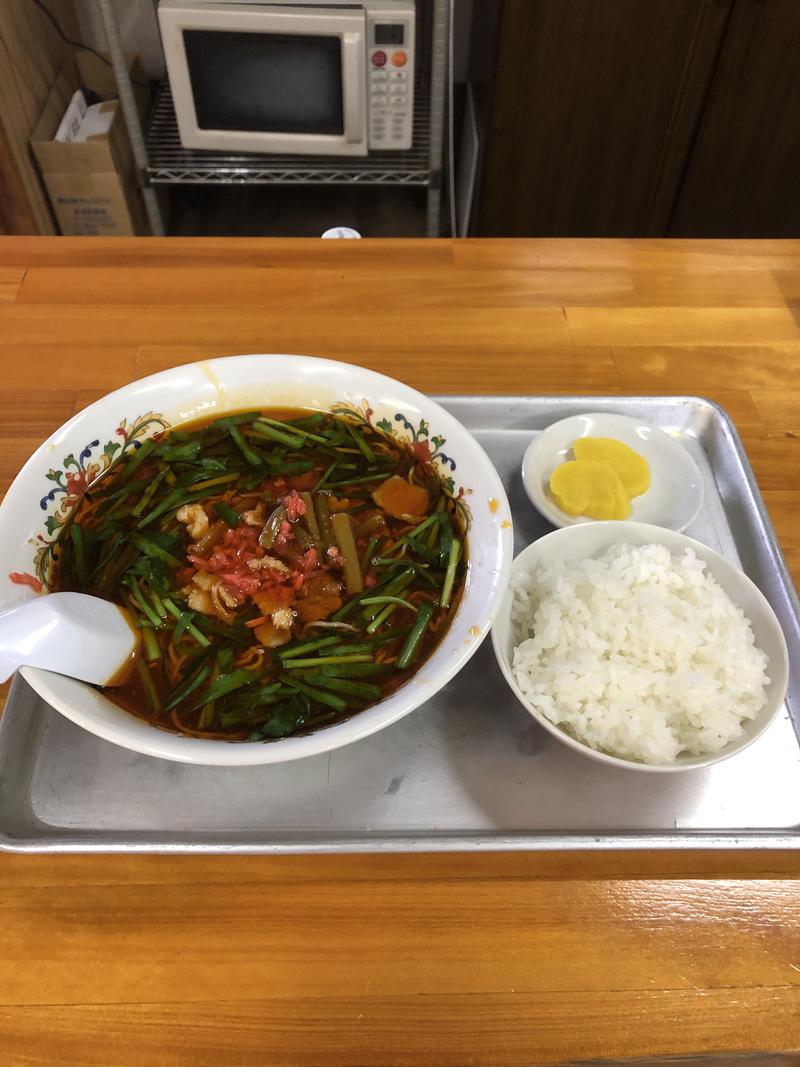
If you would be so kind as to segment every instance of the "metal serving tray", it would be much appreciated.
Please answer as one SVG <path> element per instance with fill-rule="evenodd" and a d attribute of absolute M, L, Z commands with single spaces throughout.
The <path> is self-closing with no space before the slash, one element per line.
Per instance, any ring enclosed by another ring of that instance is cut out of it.
<path fill-rule="evenodd" d="M 550 529 L 528 502 L 521 485 L 520 461 L 532 435 L 561 417 L 593 410 L 637 416 L 675 435 L 700 467 L 705 485 L 705 505 L 688 533 L 741 564 L 769 598 L 782 623 L 791 652 L 793 687 L 782 715 L 750 749 L 710 769 L 658 776 L 606 767 L 569 750 L 536 725 L 507 689 L 487 640 L 460 675 L 426 705 L 380 734 L 329 754 L 283 765 L 236 769 L 185 766 L 135 754 L 93 737 L 46 706 L 20 678 L 14 685 L 0 729 L 0 850 L 25 851 L 350 852 L 606 848 L 792 848 L 800 842 L 800 698 L 800 614 L 796 597 L 737 433 L 723 410 L 701 398 L 552 398 L 446 397 L 440 401 L 476 435 L 494 461 L 506 485 L 514 512 L 517 550 Z"/>

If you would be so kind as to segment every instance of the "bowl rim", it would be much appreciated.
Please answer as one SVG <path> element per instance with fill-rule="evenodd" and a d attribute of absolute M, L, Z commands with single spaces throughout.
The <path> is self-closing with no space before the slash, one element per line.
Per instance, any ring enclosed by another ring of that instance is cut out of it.
<path fill-rule="evenodd" d="M 499 609 L 511 571 L 513 555 L 513 517 L 504 485 L 493 463 L 473 434 L 436 400 L 400 380 L 362 366 L 320 356 L 282 353 L 252 353 L 207 358 L 173 366 L 136 380 L 103 395 L 49 434 L 20 469 L 0 506 L 0 525 L 9 522 L 10 509 L 23 482 L 37 467 L 48 448 L 76 427 L 90 424 L 93 413 L 110 401 L 121 401 L 130 390 L 149 388 L 182 372 L 193 371 L 266 361 L 288 373 L 302 366 L 346 372 L 354 380 L 354 392 L 374 397 L 379 390 L 399 391 L 429 419 L 433 417 L 451 439 L 460 438 L 468 455 L 467 468 L 471 474 L 479 466 L 480 479 L 471 478 L 474 485 L 480 484 L 480 496 L 499 502 L 496 515 L 497 529 L 492 538 L 494 561 L 486 600 L 468 630 L 470 637 L 456 648 L 447 648 L 448 637 L 469 604 L 470 590 L 476 586 L 472 563 L 467 570 L 465 592 L 447 634 L 412 678 L 387 698 L 395 703 L 390 714 L 386 713 L 384 700 L 350 718 L 301 737 L 290 737 L 263 743 L 247 743 L 184 737 L 118 709 L 120 719 L 98 721 L 97 713 L 73 705 L 53 688 L 53 680 L 62 677 L 37 668 L 22 668 L 20 673 L 42 698 L 76 724 L 103 739 L 139 753 L 176 762 L 223 766 L 254 766 L 282 762 L 323 754 L 371 735 L 411 713 L 449 682 L 477 651 L 489 631 Z M 224 403 L 214 414 L 224 415 Z M 363 390 L 355 383 L 365 378 Z"/>
<path fill-rule="evenodd" d="M 765 594 L 743 570 L 720 553 L 683 532 L 633 520 L 599 520 L 590 524 L 570 525 L 551 531 L 527 545 L 514 556 L 508 587 L 497 614 L 510 610 L 512 593 L 511 582 L 525 556 L 546 540 L 558 537 L 581 536 L 574 531 L 584 531 L 600 526 L 614 532 L 634 528 L 677 539 L 686 547 L 700 550 L 700 556 L 710 555 L 754 593 L 764 612 L 764 617 L 774 630 L 781 653 L 782 690 L 773 710 L 747 739 L 732 742 L 719 752 L 701 756 L 694 756 L 669 764 L 650 764 L 625 758 L 592 747 L 569 734 L 532 707 L 518 685 L 502 648 L 496 625 L 492 625 L 491 640 L 496 660 L 505 680 L 517 700 L 533 719 L 555 738 L 582 755 L 608 766 L 648 773 L 677 773 L 703 769 L 722 762 L 744 751 L 760 738 L 778 717 L 784 704 L 788 687 L 789 665 L 788 649 L 781 625 Z M 656 538 L 642 544 L 658 544 Z M 726 593 L 735 604 L 735 599 Z"/>

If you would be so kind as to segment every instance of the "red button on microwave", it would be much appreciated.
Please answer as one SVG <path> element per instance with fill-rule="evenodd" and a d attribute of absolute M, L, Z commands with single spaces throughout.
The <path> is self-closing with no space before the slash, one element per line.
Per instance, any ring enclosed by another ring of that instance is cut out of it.
<path fill-rule="evenodd" d="M 387 61 L 387 54 L 381 50 L 377 50 L 372 55 L 372 64 L 376 67 L 382 67 L 386 65 Z"/>

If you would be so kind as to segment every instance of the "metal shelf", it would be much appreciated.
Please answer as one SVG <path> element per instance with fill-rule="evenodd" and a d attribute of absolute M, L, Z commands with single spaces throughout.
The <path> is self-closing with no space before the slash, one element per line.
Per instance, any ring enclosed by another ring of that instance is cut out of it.
<path fill-rule="evenodd" d="M 181 144 L 168 81 L 162 83 L 154 109 L 146 139 L 148 159 L 147 178 L 149 184 L 246 184 L 385 185 L 428 186 L 434 177 L 430 167 L 431 99 L 427 85 L 420 80 L 415 87 L 414 140 L 411 150 L 399 152 L 381 152 L 367 157 L 315 156 L 248 154 L 237 155 L 184 148 Z"/>
<path fill-rule="evenodd" d="M 113 0 L 93 0 L 107 36 L 108 48 L 133 154 L 141 180 L 141 191 L 152 234 L 164 235 L 165 229 L 155 185 L 174 184 L 269 184 L 426 186 L 427 190 L 427 234 L 432 237 L 439 235 L 441 208 L 441 174 L 444 163 L 444 133 L 450 32 L 449 0 L 418 0 L 418 9 L 426 14 L 425 31 L 429 53 L 425 79 L 419 79 L 416 88 L 414 145 L 408 152 L 381 152 L 368 157 L 349 158 L 214 153 L 184 149 L 180 143 L 169 86 L 162 84 L 146 139 L 143 134 Z"/>

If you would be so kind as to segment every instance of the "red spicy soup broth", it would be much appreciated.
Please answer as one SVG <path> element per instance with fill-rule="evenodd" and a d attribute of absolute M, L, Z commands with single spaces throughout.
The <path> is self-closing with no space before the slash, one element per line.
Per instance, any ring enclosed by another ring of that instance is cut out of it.
<path fill-rule="evenodd" d="M 104 691 L 116 705 L 163 728 L 196 737 L 255 742 L 303 733 L 346 719 L 385 698 L 408 680 L 438 645 L 459 605 L 466 571 L 465 537 L 457 504 L 445 495 L 436 471 L 405 447 L 368 426 L 325 413 L 290 409 L 268 409 L 186 424 L 149 442 L 120 462 L 82 500 L 61 540 L 56 587 L 104 597 L 124 606 L 142 633 L 142 649 L 125 684 Z"/>

